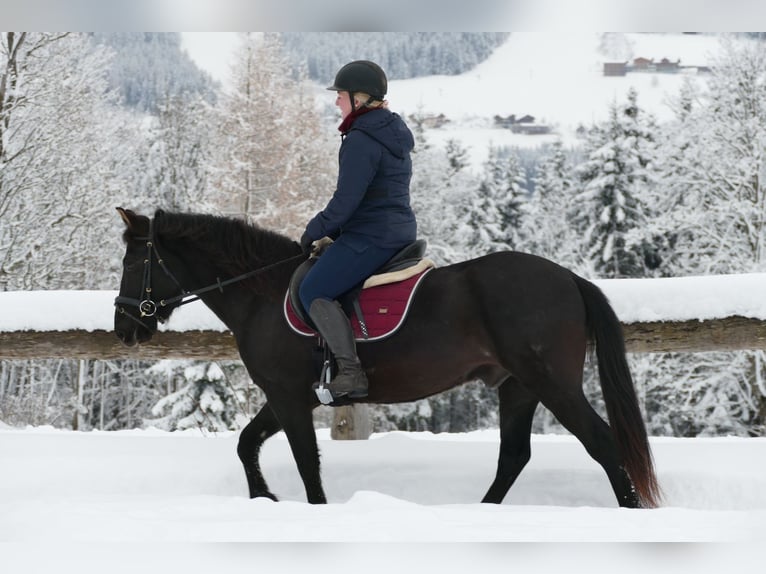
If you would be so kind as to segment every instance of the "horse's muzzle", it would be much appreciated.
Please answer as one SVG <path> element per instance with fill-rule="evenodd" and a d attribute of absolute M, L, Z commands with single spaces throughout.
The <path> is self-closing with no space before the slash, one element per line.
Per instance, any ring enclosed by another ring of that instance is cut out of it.
<path fill-rule="evenodd" d="M 130 312 L 118 307 L 115 314 L 115 334 L 125 346 L 132 347 L 150 341 L 156 328 L 156 319 L 152 318 L 150 320 L 153 325 L 147 325 L 144 320 L 139 319 L 133 316 Z"/>

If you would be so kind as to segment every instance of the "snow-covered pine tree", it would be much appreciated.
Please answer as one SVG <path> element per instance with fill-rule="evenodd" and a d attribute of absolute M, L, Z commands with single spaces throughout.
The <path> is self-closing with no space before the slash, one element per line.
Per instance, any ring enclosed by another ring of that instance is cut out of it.
<path fill-rule="evenodd" d="M 495 251 L 516 249 L 521 245 L 520 230 L 525 213 L 526 193 L 524 187 L 525 179 L 517 155 L 509 150 L 490 146 L 488 158 L 484 165 L 483 175 L 476 192 L 472 197 L 464 221 L 470 230 L 466 247 L 471 256 L 476 257 Z"/>
<path fill-rule="evenodd" d="M 143 186 L 148 196 L 152 198 L 154 207 L 173 210 L 210 212 L 214 210 L 214 191 L 207 181 L 210 152 L 211 106 L 200 98 L 169 97 L 158 106 L 157 115 L 147 119 L 151 124 L 149 132 L 143 174 Z"/>
<path fill-rule="evenodd" d="M 416 148 L 412 156 L 413 162 L 413 175 L 411 183 L 411 200 L 418 222 L 418 235 L 428 241 L 428 256 L 440 265 L 457 262 L 466 258 L 465 245 L 465 229 L 463 223 L 466 201 L 470 195 L 469 191 L 474 184 L 473 176 L 468 169 L 467 150 L 457 140 L 449 140 L 444 149 L 428 143 L 415 123 Z"/>
<path fill-rule="evenodd" d="M 585 159 L 576 169 L 578 189 L 572 201 L 568 215 L 571 232 L 580 238 L 580 250 L 572 262 L 573 270 L 587 276 L 605 278 L 642 277 L 648 274 L 647 258 L 653 266 L 654 245 L 644 235 L 647 222 L 650 218 L 650 208 L 646 201 L 647 194 L 654 180 L 655 145 L 653 123 L 637 105 L 637 93 L 631 88 L 625 104 L 619 105 L 615 102 L 610 107 L 608 120 L 590 130 L 585 148 Z M 586 366 L 584 389 L 589 401 L 602 415 L 606 416 L 600 387 L 594 365 L 590 363 Z M 643 380 L 637 376 L 637 392 L 641 394 Z"/>
<path fill-rule="evenodd" d="M 641 200 L 646 188 L 653 183 L 654 136 L 648 122 L 642 117 L 644 113 L 637 105 L 637 93 L 631 88 L 626 105 L 611 104 L 608 120 L 591 133 L 587 146 L 586 161 L 578 167 L 581 190 L 574 199 L 570 222 L 584 240 L 584 257 L 586 265 L 599 277 L 608 278 L 645 276 L 647 272 L 646 257 L 650 249 L 640 236 L 630 235 L 643 228 L 648 217 L 648 206 Z"/>
<path fill-rule="evenodd" d="M 200 361 L 173 361 L 165 360 L 159 362 L 148 370 L 152 376 L 163 372 L 170 382 L 176 389 L 157 402 L 152 409 L 152 415 L 156 418 L 148 418 L 144 421 L 146 426 L 153 426 L 170 431 L 197 428 L 213 432 L 239 429 L 248 419 L 245 409 L 246 397 L 245 389 L 233 387 L 218 364 Z"/>
<path fill-rule="evenodd" d="M 574 235 L 568 224 L 567 218 L 576 188 L 574 180 L 573 166 L 567 156 L 561 140 L 557 140 L 552 145 L 538 167 L 534 191 L 527 204 L 527 214 L 522 223 L 522 236 L 524 250 L 549 259 L 568 267 L 574 267 L 580 238 Z"/>
<path fill-rule="evenodd" d="M 675 119 L 665 124 L 661 130 L 658 140 L 657 167 L 657 183 L 646 189 L 645 201 L 653 207 L 654 216 L 647 221 L 644 230 L 644 236 L 654 238 L 662 264 L 658 271 L 662 275 L 685 275 L 695 271 L 701 259 L 710 259 L 712 254 L 717 248 L 716 243 L 705 239 L 707 226 L 705 222 L 712 197 L 707 187 L 695 174 L 703 170 L 700 146 L 705 144 L 699 121 L 700 89 L 697 81 L 687 78 L 672 104 L 675 114 Z"/>

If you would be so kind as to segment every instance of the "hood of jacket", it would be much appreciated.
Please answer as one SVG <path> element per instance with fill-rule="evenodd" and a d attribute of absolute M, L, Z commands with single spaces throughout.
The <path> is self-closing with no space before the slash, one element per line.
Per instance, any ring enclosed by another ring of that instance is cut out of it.
<path fill-rule="evenodd" d="M 356 117 L 346 133 L 356 130 L 362 131 L 385 147 L 396 157 L 403 158 L 414 149 L 414 138 L 412 133 L 399 115 L 386 109 L 373 109 Z"/>

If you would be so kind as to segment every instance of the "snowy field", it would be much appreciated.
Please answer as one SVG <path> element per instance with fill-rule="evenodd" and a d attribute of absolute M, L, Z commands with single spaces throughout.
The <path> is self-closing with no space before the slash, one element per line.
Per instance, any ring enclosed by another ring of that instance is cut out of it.
<path fill-rule="evenodd" d="M 419 554 L 423 543 L 456 542 L 473 544 L 425 546 L 427 551 L 449 556 L 457 548 L 465 549 L 435 572 L 446 572 L 460 564 L 471 569 L 465 555 L 484 548 L 482 542 L 725 542 L 734 544 L 656 550 L 660 547 L 609 546 L 607 554 L 618 549 L 622 558 L 632 557 L 627 570 L 642 560 L 658 561 L 653 570 L 701 573 L 718 559 L 732 565 L 727 551 L 736 548 L 738 560 L 748 555 L 749 543 L 766 540 L 766 439 L 714 438 L 681 439 L 655 438 L 651 439 L 665 506 L 651 510 L 618 509 L 604 474 L 575 439 L 565 436 L 533 436 L 532 459 L 501 506 L 479 503 L 494 474 L 498 443 L 495 430 L 463 434 L 379 433 L 367 441 L 331 441 L 327 430 L 318 430 L 325 488 L 330 503 L 325 506 L 308 505 L 284 434 L 267 441 L 262 452 L 262 470 L 281 502 L 248 499 L 245 479 L 236 455 L 237 434 L 201 435 L 197 432 L 167 433 L 155 430 L 81 433 L 44 428 L 0 430 L 0 541 L 12 544 L 2 572 L 43 572 L 60 563 L 60 554 L 36 553 L 31 556 L 18 549 L 56 547 L 65 554 L 93 547 L 97 554 L 116 547 L 122 555 L 110 572 L 123 572 L 147 551 L 153 565 L 170 559 L 173 572 L 228 572 L 227 568 L 198 570 L 199 542 L 393 542 L 392 548 Z M 258 573 L 258 560 L 281 560 L 291 547 L 207 546 L 202 549 L 231 566 L 240 557 Z M 553 554 L 540 547 L 522 547 L 517 557 L 505 546 L 492 546 L 491 561 L 506 555 L 509 571 L 515 559 L 530 559 L 538 568 L 557 558 L 565 565 L 567 549 L 581 556 L 581 546 L 563 545 Z M 302 551 L 317 552 L 326 566 L 342 556 L 333 552 L 337 545 L 311 545 Z M 375 560 L 363 570 L 379 572 L 382 562 Z M 349 557 L 369 546 L 354 546 Z M 190 544 L 194 552 L 175 553 Z M 488 556 L 478 551 L 477 565 Z"/>
<path fill-rule="evenodd" d="M 684 439 L 652 438 L 652 445 L 665 500 L 663 509 L 634 511 L 618 509 L 606 477 L 575 439 L 567 436 L 534 436 L 532 460 L 501 506 L 478 504 L 494 474 L 498 443 L 496 431 L 479 431 L 465 434 L 395 433 L 376 434 L 368 441 L 331 441 L 327 430 L 318 430 L 325 486 L 330 504 L 324 507 L 309 506 L 285 438 L 281 433 L 266 443 L 261 457 L 265 476 L 282 503 L 247 499 L 247 486 L 236 453 L 236 433 L 202 436 L 198 432 L 168 433 L 157 430 L 77 433 L 46 428 L 0 430 L 0 460 L 4 461 L 0 482 L 0 540 L 151 541 L 732 541 L 766 540 L 766 439 L 713 438 Z"/>

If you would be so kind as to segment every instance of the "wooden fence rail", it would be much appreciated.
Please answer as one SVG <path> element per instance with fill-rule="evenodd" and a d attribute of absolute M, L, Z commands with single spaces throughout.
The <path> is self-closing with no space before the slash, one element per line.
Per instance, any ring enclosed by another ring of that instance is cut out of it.
<path fill-rule="evenodd" d="M 0 331 L 0 360 L 61 358 L 86 359 L 181 359 L 236 360 L 239 356 L 232 336 L 227 332 L 207 330 L 199 331 L 161 331 L 147 344 L 130 348 L 121 344 L 112 331 L 101 330 L 89 331 L 75 329 L 64 331 Z M 735 316 L 719 319 L 672 322 L 664 321 L 623 324 L 627 352 L 636 353 L 730 351 L 751 349 L 766 350 L 766 321 Z"/>

